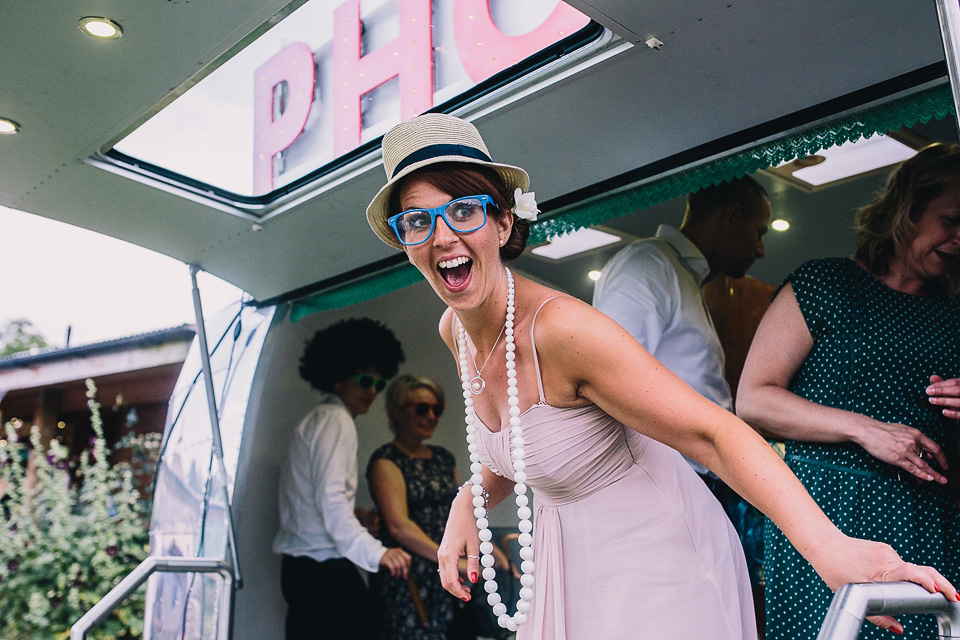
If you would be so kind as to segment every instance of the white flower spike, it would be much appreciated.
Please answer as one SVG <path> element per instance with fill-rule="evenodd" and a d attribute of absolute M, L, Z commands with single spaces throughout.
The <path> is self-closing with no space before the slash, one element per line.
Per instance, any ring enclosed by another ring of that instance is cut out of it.
<path fill-rule="evenodd" d="M 524 193 L 519 187 L 514 191 L 514 198 L 515 202 L 513 210 L 517 217 L 530 221 L 536 221 L 537 216 L 540 211 L 537 207 L 534 192 L 528 192 Z"/>

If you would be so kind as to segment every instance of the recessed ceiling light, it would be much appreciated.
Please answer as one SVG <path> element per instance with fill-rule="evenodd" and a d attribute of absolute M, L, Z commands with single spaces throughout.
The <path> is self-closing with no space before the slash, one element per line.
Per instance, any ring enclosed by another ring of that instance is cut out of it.
<path fill-rule="evenodd" d="M 781 219 L 776 219 L 771 222 L 771 226 L 774 230 L 779 231 L 785 231 L 790 228 L 790 224 L 787 220 Z"/>
<path fill-rule="evenodd" d="M 20 129 L 19 125 L 15 122 L 11 120 L 3 118 L 0 118 L 0 134 L 5 134 L 9 135 L 16 134 Z"/>
<path fill-rule="evenodd" d="M 597 270 L 591 270 L 587 275 L 590 280 L 595 281 L 599 280 L 602 274 L 602 272 Z"/>
<path fill-rule="evenodd" d="M 86 34 L 99 39 L 116 39 L 122 37 L 122 30 L 119 24 L 107 18 L 105 17 L 83 17 L 79 22 L 79 28 Z"/>
<path fill-rule="evenodd" d="M 585 228 L 576 231 L 558 236 L 553 236 L 547 244 L 531 249 L 534 254 L 553 259 L 558 259 L 566 257 L 620 241 L 621 237 L 594 229 Z"/>

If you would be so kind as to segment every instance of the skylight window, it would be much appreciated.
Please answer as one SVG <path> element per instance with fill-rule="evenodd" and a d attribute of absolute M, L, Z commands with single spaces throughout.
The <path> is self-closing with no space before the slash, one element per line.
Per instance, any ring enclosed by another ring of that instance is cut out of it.
<path fill-rule="evenodd" d="M 871 137 L 821 150 L 810 156 L 796 159 L 768 170 L 776 175 L 783 177 L 802 187 L 811 189 L 825 186 L 863 174 L 869 173 L 901 162 L 916 154 L 916 149 L 889 135 L 878 134 Z"/>
<path fill-rule="evenodd" d="M 534 254 L 556 260 L 588 251 L 621 241 L 621 237 L 591 228 L 584 228 L 579 230 L 558 236 L 553 236 L 548 243 L 531 249 Z"/>
<path fill-rule="evenodd" d="M 107 154 L 111 161 L 203 188 L 209 186 L 243 202 L 263 202 L 317 176 L 321 169 L 376 140 L 393 125 L 464 94 L 483 81 L 581 31 L 590 23 L 586 16 L 557 0 L 491 0 L 477 3 L 460 0 L 310 0 L 128 135 Z"/>

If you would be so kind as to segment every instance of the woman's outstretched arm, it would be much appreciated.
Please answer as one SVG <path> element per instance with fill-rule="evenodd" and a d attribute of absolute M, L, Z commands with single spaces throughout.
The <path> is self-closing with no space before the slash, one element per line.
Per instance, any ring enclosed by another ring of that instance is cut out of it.
<path fill-rule="evenodd" d="M 702 397 L 657 361 L 615 322 L 579 301 L 564 297 L 547 303 L 537 322 L 536 338 L 547 399 L 551 404 L 574 404 L 576 397 L 589 399 L 624 424 L 703 463 L 741 495 L 772 519 L 832 590 L 848 582 L 905 580 L 916 582 L 932 592 L 940 590 L 952 601 L 958 600 L 957 590 L 934 569 L 904 563 L 889 545 L 850 538 L 836 528 L 808 494 L 802 484 L 760 435 L 732 414 Z M 892 618 L 884 618 L 878 622 L 885 627 L 900 627 Z"/>
<path fill-rule="evenodd" d="M 737 414 L 764 435 L 794 440 L 829 443 L 854 442 L 876 458 L 904 469 L 921 480 L 945 483 L 947 479 L 930 465 L 924 454 L 928 454 L 945 469 L 947 465 L 946 456 L 939 445 L 916 428 L 903 424 L 882 422 L 857 413 L 817 404 L 788 391 L 788 386 L 813 347 L 813 339 L 804 319 L 791 286 L 787 284 L 776 297 L 760 323 L 745 363 L 737 396 Z"/>

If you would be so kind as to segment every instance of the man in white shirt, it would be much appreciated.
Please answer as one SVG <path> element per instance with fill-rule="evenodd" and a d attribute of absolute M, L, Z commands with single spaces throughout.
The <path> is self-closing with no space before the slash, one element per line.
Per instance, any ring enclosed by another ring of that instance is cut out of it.
<path fill-rule="evenodd" d="M 733 410 L 730 388 L 724 376 L 725 357 L 703 297 L 702 285 L 721 272 L 733 278 L 743 277 L 755 260 L 764 257 L 763 239 L 771 220 L 770 201 L 763 187 L 752 178 L 745 177 L 689 194 L 685 214 L 679 230 L 661 224 L 655 237 L 639 240 L 620 250 L 604 267 L 594 289 L 593 306 L 619 323 L 662 363 L 702 395 L 728 410 Z M 730 500 L 739 498 L 700 463 L 688 459 L 728 511 L 735 506 Z"/>
<path fill-rule="evenodd" d="M 273 551 L 282 555 L 281 589 L 288 606 L 286 621 L 286 640 L 348 640 L 373 638 L 377 619 L 376 606 L 356 568 L 376 573 L 381 566 L 397 577 L 406 577 L 411 557 L 400 548 L 388 549 L 361 525 L 354 512 L 357 483 L 357 436 L 354 418 L 365 413 L 404 358 L 400 343 L 388 328 L 369 318 L 344 320 L 316 333 L 307 345 L 299 365 L 300 376 L 323 394 L 319 404 L 302 420 L 293 433 L 279 484 L 280 527 L 273 544 Z"/>

